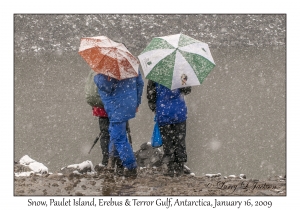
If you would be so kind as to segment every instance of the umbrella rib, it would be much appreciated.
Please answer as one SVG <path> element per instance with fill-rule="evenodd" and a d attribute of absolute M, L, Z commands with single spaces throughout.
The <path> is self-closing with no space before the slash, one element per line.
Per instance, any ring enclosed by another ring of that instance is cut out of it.
<path fill-rule="evenodd" d="M 130 63 L 132 62 L 128 62 L 130 61 L 125 58 L 127 57 L 125 57 L 119 52 L 116 52 L 117 59 L 118 57 L 119 54 L 121 58 L 122 57 L 126 59 L 127 61 L 131 68 L 135 69 L 134 68 L 132 64 Z M 117 60 L 117 64 L 120 70 L 119 60 L 118 58 Z M 129 52 L 125 51 L 119 50 L 125 53 L 123 54 L 125 54 Z M 119 71 L 119 74 L 121 78 L 121 71 Z M 131 53 L 130 54 L 133 56 Z"/>
<path fill-rule="evenodd" d="M 108 56 L 107 55 L 111 50 L 111 49 L 106 53 L 102 55 L 104 55 L 100 61 L 99 62 L 99 63 L 103 60 L 104 56 Z M 103 48 L 110 48 L 108 47 L 100 47 Z"/>
<path fill-rule="evenodd" d="M 201 57 L 214 65 L 217 65 L 215 63 L 211 61 L 207 58 L 199 54 L 187 51 L 179 49 L 179 51 L 180 51 L 195 55 L 201 56 Z M 179 53 L 183 54 L 181 52 Z"/>
<path fill-rule="evenodd" d="M 108 54 L 108 53 L 114 50 L 112 49 L 111 49 L 105 54 L 104 54 L 103 58 L 99 61 L 99 65 L 101 63 L 105 56 L 106 57 L 111 57 L 106 55 Z M 118 66 L 118 69 L 120 69 L 120 68 L 119 64 L 118 59 L 115 59 L 118 61 L 116 62 Z M 116 52 L 114 52 L 116 58 L 118 57 Z M 120 70 L 119 72 L 119 77 L 120 75 Z M 112 48 L 111 46 L 110 48 Z"/>
<path fill-rule="evenodd" d="M 106 53 L 102 55 L 104 55 L 99 62 L 98 67 L 105 58 L 106 57 L 111 57 L 106 54 L 110 53 L 112 50 L 113 49 L 108 49 L 110 50 Z M 118 60 L 119 59 L 115 59 L 117 60 L 116 64 L 117 62 L 118 68 L 120 68 L 120 66 Z M 104 48 L 113 48 L 111 47 L 101 47 Z M 115 51 L 115 56 L 118 57 L 116 52 Z M 119 76 L 121 76 L 120 72 L 119 71 Z M 122 51 L 125 53 L 126 53 L 126 51 Z M 132 66 L 130 63 L 129 64 Z"/>
<path fill-rule="evenodd" d="M 98 65 L 99 67 L 102 61 L 103 61 L 105 57 L 110 57 L 106 55 L 111 51 L 110 49 L 107 53 L 103 54 L 103 56 L 99 62 Z"/>
<path fill-rule="evenodd" d="M 180 53 L 186 61 L 190 66 L 196 75 L 199 80 L 200 84 L 202 84 L 204 79 L 200 79 L 204 76 L 200 75 L 199 71 L 197 74 L 197 70 L 191 65 L 190 64 L 187 59 L 181 52 L 185 52 L 185 53 L 194 55 L 199 56 L 203 57 L 202 58 L 210 63 L 215 66 L 215 64 L 208 59 L 198 54 L 185 51 L 181 50 L 179 50 Z M 208 73 L 212 70 L 211 68 Z"/>
<path fill-rule="evenodd" d="M 119 71 L 119 76 L 121 79 L 121 73 L 119 64 L 119 60 L 117 59 L 117 63 Z M 119 58 L 118 57 L 118 56 L 116 52 L 115 53 L 116 58 Z"/>

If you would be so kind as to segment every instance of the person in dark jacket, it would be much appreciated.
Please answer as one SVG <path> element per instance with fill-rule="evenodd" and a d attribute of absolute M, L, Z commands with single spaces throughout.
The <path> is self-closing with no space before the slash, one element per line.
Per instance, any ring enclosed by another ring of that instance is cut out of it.
<path fill-rule="evenodd" d="M 110 140 L 109 151 L 109 155 L 116 157 L 121 159 L 123 166 L 128 169 L 124 173 L 125 176 L 137 177 L 137 164 L 136 159 L 129 141 L 126 134 L 126 124 L 128 120 L 134 118 L 141 102 L 141 98 L 143 90 L 144 83 L 141 75 L 139 71 L 138 77 L 131 78 L 127 79 L 119 80 L 109 77 L 103 74 L 98 74 L 94 76 L 94 81 L 98 88 L 98 92 L 101 98 L 108 116 L 110 122 L 109 127 Z"/>
<path fill-rule="evenodd" d="M 149 108 L 156 114 L 157 120 L 162 138 L 163 142 L 163 149 L 164 153 L 163 158 L 163 163 L 166 163 L 168 168 L 165 175 L 173 177 L 175 172 L 177 176 L 181 176 L 183 174 L 183 170 L 184 164 L 187 160 L 186 143 L 185 144 L 186 130 L 187 108 L 185 103 L 184 96 L 191 92 L 191 87 L 187 87 L 171 90 L 166 87 L 155 82 L 151 80 L 148 80 L 147 91 L 147 96 Z"/>
<path fill-rule="evenodd" d="M 102 157 L 103 155 L 101 166 L 103 167 L 107 166 L 109 157 L 108 147 L 109 145 L 110 136 L 108 130 L 109 125 L 109 121 L 108 116 L 104 108 L 105 107 L 92 107 L 93 115 L 93 116 L 98 117 L 100 132 L 99 141 L 100 139 L 100 144 L 102 152 Z"/>

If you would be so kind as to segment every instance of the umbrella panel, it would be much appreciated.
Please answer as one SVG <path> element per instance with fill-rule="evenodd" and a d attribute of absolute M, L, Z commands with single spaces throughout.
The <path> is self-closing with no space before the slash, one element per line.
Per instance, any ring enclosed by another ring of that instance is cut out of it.
<path fill-rule="evenodd" d="M 122 43 L 118 43 L 111 40 L 104 36 L 99 36 L 97 37 L 90 37 L 82 38 L 80 47 L 78 52 L 88 64 L 95 72 L 103 74 L 114 78 L 119 80 L 128 78 L 137 77 L 138 75 L 138 68 L 139 66 L 138 59 L 134 57 Z"/>
<path fill-rule="evenodd" d="M 162 85 L 171 89 L 172 83 L 173 72 L 176 55 L 176 51 L 174 51 L 174 52 L 167 56 L 163 59 L 158 62 L 148 74 L 146 77 L 146 78 L 156 82 Z"/>
<path fill-rule="evenodd" d="M 99 47 L 95 47 L 79 52 L 79 53 L 94 71 L 120 80 L 121 79 L 130 78 L 138 76 L 138 75 L 134 68 L 137 68 L 138 64 L 139 63 L 135 62 L 135 58 L 131 54 L 127 52 L 122 52 L 124 53 L 119 52 L 117 48 L 104 49 Z M 132 59 L 130 63 L 128 59 Z"/>
<path fill-rule="evenodd" d="M 201 56 L 193 53 L 183 52 L 185 51 L 180 51 L 183 56 L 187 61 L 190 65 L 194 71 L 199 80 L 200 84 L 202 84 L 204 80 L 215 66 L 212 62 Z"/>
<path fill-rule="evenodd" d="M 103 59 L 104 56 L 105 55 L 101 53 L 97 47 L 93 47 L 95 48 L 90 48 L 83 51 L 80 51 L 79 53 L 92 69 L 95 70 L 97 66 L 98 66 L 100 61 Z"/>
<path fill-rule="evenodd" d="M 189 86 L 200 85 L 200 83 L 196 75 L 194 70 L 178 50 L 176 54 L 176 56 L 173 73 L 172 83 L 171 90 L 178 88 L 181 88 Z"/>
<path fill-rule="evenodd" d="M 182 34 L 173 35 L 162 37 L 154 37 L 151 41 L 139 56 L 144 73 L 147 79 L 150 79 L 171 89 L 202 84 L 204 80 L 215 66 L 215 64 L 207 44 Z"/>

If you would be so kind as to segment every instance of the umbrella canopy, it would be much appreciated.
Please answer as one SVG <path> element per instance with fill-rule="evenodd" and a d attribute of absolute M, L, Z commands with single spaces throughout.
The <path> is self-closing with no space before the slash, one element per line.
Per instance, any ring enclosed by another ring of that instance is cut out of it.
<path fill-rule="evenodd" d="M 87 37 L 81 38 L 80 47 L 78 52 L 93 70 L 98 73 L 104 74 L 108 76 L 119 80 L 138 76 L 138 70 L 139 64 L 138 59 L 133 56 L 124 45 L 125 44 L 115 42 L 105 36 L 98 36 L 96 37 Z"/>
<path fill-rule="evenodd" d="M 153 38 L 148 45 L 138 57 L 139 59 L 146 78 L 154 81 L 165 86 L 172 90 L 178 88 L 190 86 L 200 85 L 215 66 L 215 64 L 207 44 L 182 34 L 169 35 L 171 36 L 157 37 Z"/>

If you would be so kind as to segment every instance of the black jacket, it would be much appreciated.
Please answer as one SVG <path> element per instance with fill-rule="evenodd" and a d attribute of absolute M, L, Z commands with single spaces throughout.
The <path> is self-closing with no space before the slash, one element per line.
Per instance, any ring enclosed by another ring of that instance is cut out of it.
<path fill-rule="evenodd" d="M 148 105 L 150 109 L 154 112 L 156 111 L 156 93 L 155 82 L 151 80 L 148 80 L 147 89 L 147 93 Z M 182 94 L 186 95 L 190 93 L 191 93 L 191 87 L 184 87 L 179 89 Z"/>

